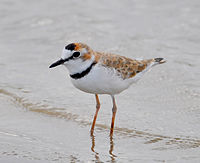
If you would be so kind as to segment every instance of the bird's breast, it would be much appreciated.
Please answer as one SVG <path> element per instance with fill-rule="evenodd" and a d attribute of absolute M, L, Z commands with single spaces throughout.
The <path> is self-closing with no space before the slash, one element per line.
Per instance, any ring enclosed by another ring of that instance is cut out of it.
<path fill-rule="evenodd" d="M 73 79 L 72 77 L 72 82 L 75 87 L 83 91 L 88 93 L 99 94 L 117 94 L 129 87 L 130 83 L 128 80 L 123 80 L 116 70 L 112 68 L 107 68 L 107 67 L 96 64 L 97 65 L 93 66 L 89 73 L 85 76 L 79 79 Z"/>

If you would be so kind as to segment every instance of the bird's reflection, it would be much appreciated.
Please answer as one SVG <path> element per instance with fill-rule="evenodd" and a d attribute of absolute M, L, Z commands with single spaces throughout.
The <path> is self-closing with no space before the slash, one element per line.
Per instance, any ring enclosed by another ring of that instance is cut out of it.
<path fill-rule="evenodd" d="M 114 144 L 113 135 L 110 135 L 110 146 L 109 153 L 111 158 L 111 162 L 115 163 L 113 162 L 115 162 L 115 157 L 117 156 L 113 154 L 114 146 Z"/>
<path fill-rule="evenodd" d="M 113 136 L 111 135 L 109 136 L 110 140 L 110 144 L 109 153 L 111 160 L 110 161 L 111 163 L 115 163 L 116 162 L 115 159 L 117 156 L 113 154 L 114 147 L 114 143 Z M 103 162 L 100 160 L 99 153 L 95 151 L 95 135 L 92 133 L 90 134 L 92 143 L 91 150 L 95 155 L 95 162 Z"/>
<path fill-rule="evenodd" d="M 95 155 L 95 162 L 101 162 L 99 157 L 99 153 L 95 151 L 94 147 L 95 149 L 95 137 L 93 133 L 92 132 L 90 136 L 91 136 L 92 143 L 91 150 Z"/>

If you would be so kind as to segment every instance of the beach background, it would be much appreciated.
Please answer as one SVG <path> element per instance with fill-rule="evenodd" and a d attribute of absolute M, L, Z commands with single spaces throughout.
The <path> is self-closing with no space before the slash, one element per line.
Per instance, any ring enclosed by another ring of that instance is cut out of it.
<path fill-rule="evenodd" d="M 0 163 L 30 163 L 69 162 L 74 163 L 107 162 L 111 163 L 140 162 L 182 162 L 196 163 L 200 162 L 200 0 L 194 0 L 111 0 L 83 0 L 47 0 L 36 1 L 26 0 L 0 0 L 0 7 L 0 145 Z M 127 90 L 116 96 L 116 100 L 118 107 L 115 124 L 114 136 L 110 137 L 109 132 L 112 110 L 111 98 L 107 95 L 100 95 L 101 106 L 94 135 L 90 136 L 89 132 L 95 109 L 95 99 L 94 95 L 84 93 L 74 88 L 70 81 L 69 74 L 64 66 L 60 66 L 54 69 L 48 69 L 49 65 L 60 58 L 63 47 L 72 42 L 84 42 L 97 51 L 111 52 L 133 58 L 147 58 L 162 57 L 166 59 L 167 63 L 155 67 L 142 78 L 137 84 L 133 85 Z"/>

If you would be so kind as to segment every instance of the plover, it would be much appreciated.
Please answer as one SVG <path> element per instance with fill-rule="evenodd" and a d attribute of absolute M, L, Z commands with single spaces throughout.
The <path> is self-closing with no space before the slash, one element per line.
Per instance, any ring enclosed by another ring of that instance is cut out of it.
<path fill-rule="evenodd" d="M 71 81 L 74 86 L 82 91 L 89 93 L 94 94 L 96 99 L 96 110 L 90 132 L 93 134 L 94 129 L 98 112 L 100 108 L 100 103 L 98 95 L 101 94 L 107 94 L 111 96 L 113 104 L 112 113 L 112 118 L 110 131 L 110 135 L 114 134 L 113 133 L 114 124 L 117 108 L 115 100 L 115 95 L 120 93 L 128 88 L 132 84 L 138 81 L 143 75 L 146 72 L 152 67 L 156 65 L 164 63 L 166 61 L 162 58 L 157 58 L 141 60 L 132 59 L 122 56 L 114 54 L 97 52 L 92 50 L 88 45 L 81 43 L 71 43 L 64 47 L 62 52 L 61 59 L 50 65 L 49 68 L 52 68 L 59 65 L 64 65 L 68 70 L 70 75 Z"/>

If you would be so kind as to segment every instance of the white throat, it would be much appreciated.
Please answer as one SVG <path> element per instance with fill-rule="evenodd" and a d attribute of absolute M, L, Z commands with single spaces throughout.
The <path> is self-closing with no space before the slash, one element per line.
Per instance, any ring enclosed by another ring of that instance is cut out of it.
<path fill-rule="evenodd" d="M 91 59 L 87 60 L 84 60 L 80 58 L 75 60 L 72 60 L 68 62 L 64 63 L 65 66 L 68 70 L 70 74 L 80 73 L 87 69 L 89 67 L 90 67 L 93 62 L 94 62 L 95 58 L 92 54 L 92 56 Z"/>

